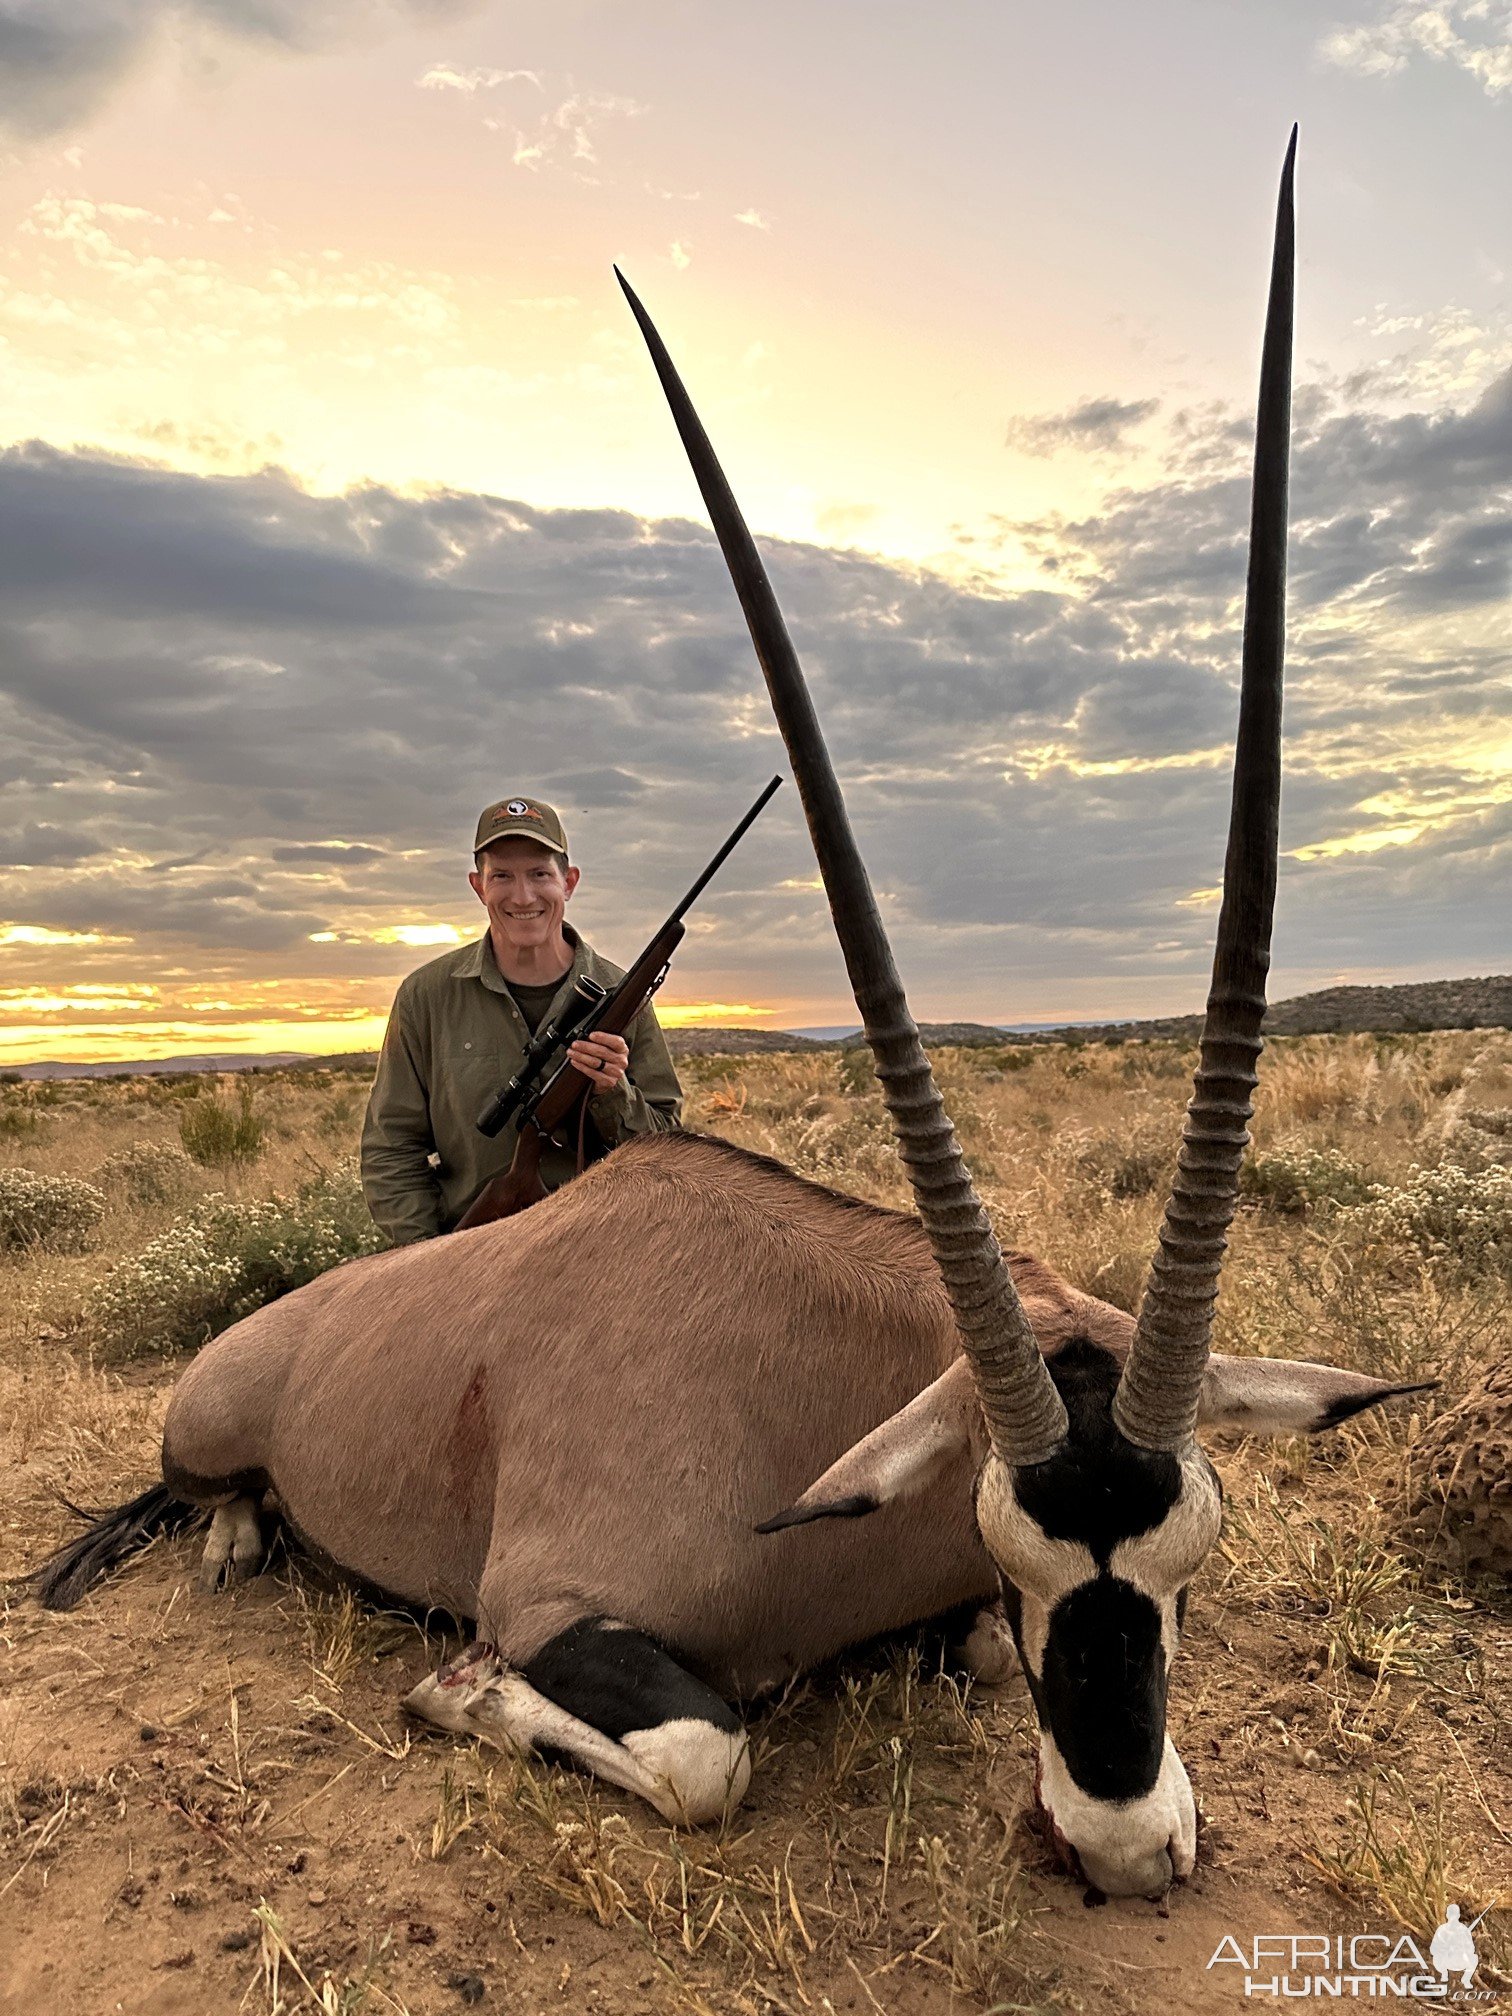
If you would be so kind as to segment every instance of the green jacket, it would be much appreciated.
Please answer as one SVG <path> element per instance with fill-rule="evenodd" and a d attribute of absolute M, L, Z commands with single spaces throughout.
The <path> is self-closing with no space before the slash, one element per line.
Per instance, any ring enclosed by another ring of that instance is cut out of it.
<path fill-rule="evenodd" d="M 518 1134 L 512 1122 L 491 1140 L 478 1131 L 475 1119 L 489 1097 L 510 1082 L 521 1063 L 530 1032 L 498 969 L 487 932 L 480 940 L 426 963 L 401 982 L 389 1019 L 361 1136 L 361 1179 L 372 1218 L 398 1244 L 422 1239 L 451 1228 L 484 1182 L 510 1167 Z M 596 1094 L 587 1103 L 592 1125 L 609 1147 L 634 1134 L 670 1130 L 680 1122 L 681 1090 L 664 1037 L 649 1003 L 629 1028 L 630 1075 L 608 1093 Z M 623 971 L 595 953 L 569 925 L 563 929 L 575 956 L 547 1015 L 560 1010 L 575 979 L 584 974 L 611 988 Z M 576 1174 L 576 1151 L 546 1144 L 539 1171 L 549 1191 Z"/>

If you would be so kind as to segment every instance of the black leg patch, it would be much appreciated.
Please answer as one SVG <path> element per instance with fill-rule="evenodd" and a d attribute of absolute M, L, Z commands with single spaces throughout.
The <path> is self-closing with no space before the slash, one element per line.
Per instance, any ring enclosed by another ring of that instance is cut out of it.
<path fill-rule="evenodd" d="M 194 1472 L 179 1464 L 165 1442 L 162 1453 L 162 1470 L 166 1486 L 175 1496 L 193 1504 L 212 1506 L 229 1498 L 246 1496 L 258 1501 L 271 1483 L 267 1470 L 257 1467 L 215 1477 Z"/>
<path fill-rule="evenodd" d="M 579 1719 L 617 1741 L 630 1732 L 646 1730 L 674 1720 L 697 1719 L 733 1735 L 744 1726 L 725 1701 L 681 1666 L 650 1637 L 601 1617 L 581 1619 L 563 1631 L 523 1666 L 524 1677 L 537 1691 Z"/>

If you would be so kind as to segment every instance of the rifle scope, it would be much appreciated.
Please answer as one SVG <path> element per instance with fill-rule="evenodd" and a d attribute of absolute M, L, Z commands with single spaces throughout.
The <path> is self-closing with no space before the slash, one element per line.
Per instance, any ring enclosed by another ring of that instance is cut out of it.
<path fill-rule="evenodd" d="M 571 997 L 559 1015 L 542 1026 L 527 1045 L 520 1069 L 504 1090 L 491 1097 L 476 1121 L 478 1131 L 491 1138 L 498 1134 L 536 1088 L 536 1081 L 553 1052 L 567 1043 L 593 1011 L 609 997 L 605 987 L 584 974 L 575 981 Z"/>

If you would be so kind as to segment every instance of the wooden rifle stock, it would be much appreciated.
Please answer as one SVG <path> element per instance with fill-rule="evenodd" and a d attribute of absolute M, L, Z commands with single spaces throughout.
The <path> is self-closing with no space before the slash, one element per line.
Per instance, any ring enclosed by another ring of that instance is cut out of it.
<path fill-rule="evenodd" d="M 595 1088 L 571 1063 L 563 1062 L 544 1086 L 531 1113 L 520 1125 L 510 1169 L 487 1181 L 452 1229 L 463 1230 L 512 1216 L 544 1198 L 547 1192 L 539 1171 L 544 1142 L 559 1135 Z M 686 928 L 677 916 L 666 922 L 598 1011 L 577 1031 L 578 1036 L 598 1030 L 624 1035 L 659 984 Z"/>

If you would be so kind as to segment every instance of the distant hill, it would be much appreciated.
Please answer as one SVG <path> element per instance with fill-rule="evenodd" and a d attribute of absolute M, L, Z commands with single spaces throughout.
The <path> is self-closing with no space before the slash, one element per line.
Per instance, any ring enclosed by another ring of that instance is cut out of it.
<path fill-rule="evenodd" d="M 1267 1013 L 1263 1032 L 1269 1037 L 1343 1033 L 1397 1034 L 1461 1028 L 1512 1028 L 1512 975 L 1376 986 L 1337 986 L 1273 1003 Z M 1078 1038 L 1084 1041 L 1160 1039 L 1194 1041 L 1201 1035 L 1202 1015 L 1191 1015 L 1020 1032 L 1011 1040 L 1027 1044 Z M 981 1039 L 952 1037 L 938 1040 L 961 1041 Z"/>
<path fill-rule="evenodd" d="M 1512 974 L 1450 981 L 1409 983 L 1393 986 L 1344 986 L 1327 989 L 1278 1004 L 1266 1024 L 1276 1034 L 1355 1032 L 1398 1033 L 1432 1029 L 1512 1027 Z"/>
<path fill-rule="evenodd" d="M 7 1068 L 1 1075 L 31 1080 L 66 1079 L 107 1079 L 123 1077 L 222 1073 L 250 1069 L 288 1068 L 317 1061 L 325 1065 L 327 1059 L 314 1060 L 293 1052 L 255 1055 L 237 1054 L 188 1054 L 171 1058 L 99 1063 L 66 1061 L 31 1064 Z"/>
<path fill-rule="evenodd" d="M 1267 1036 L 1368 1032 L 1384 1034 L 1465 1028 L 1512 1028 L 1512 975 L 1377 986 L 1338 986 L 1272 1004 L 1264 1026 Z M 363 1052 L 321 1056 L 290 1053 L 251 1055 L 195 1054 L 156 1060 L 110 1063 L 47 1062 L 13 1067 L 0 1075 L 31 1080 L 215 1073 L 249 1070 L 327 1069 L 372 1072 L 377 1053 Z M 954 1022 L 920 1024 L 925 1043 L 936 1046 L 1149 1040 L 1195 1041 L 1201 1031 L 1201 1014 L 1051 1027 Z M 855 1047 L 863 1040 L 859 1033 L 825 1039 L 770 1029 L 697 1027 L 667 1031 L 674 1057 L 809 1052 Z"/>
<path fill-rule="evenodd" d="M 675 1058 L 711 1055 L 744 1055 L 825 1051 L 842 1047 L 838 1039 L 822 1039 L 780 1030 L 742 1028 L 688 1027 L 665 1031 L 668 1046 Z"/>
<path fill-rule="evenodd" d="M 1512 1028 L 1512 975 L 1378 986 L 1339 986 L 1291 998 L 1271 1006 L 1264 1025 L 1267 1036 L 1368 1032 L 1385 1034 L 1461 1028 Z M 927 1046 L 957 1046 L 1146 1040 L 1195 1041 L 1201 1033 L 1201 1014 L 1118 1022 L 1026 1027 L 962 1022 L 920 1024 Z M 729 1054 L 853 1047 L 863 1042 L 859 1033 L 825 1040 L 766 1030 L 704 1028 L 668 1032 L 674 1056 Z"/>

